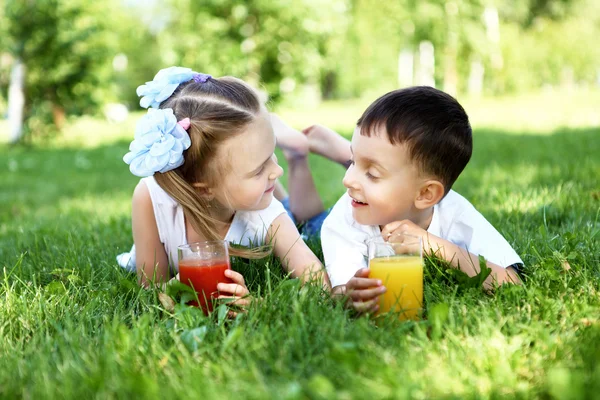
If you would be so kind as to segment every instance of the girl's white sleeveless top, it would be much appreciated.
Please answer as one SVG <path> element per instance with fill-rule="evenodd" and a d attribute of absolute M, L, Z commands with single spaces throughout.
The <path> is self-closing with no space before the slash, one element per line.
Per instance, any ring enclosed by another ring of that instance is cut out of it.
<path fill-rule="evenodd" d="M 185 222 L 183 208 L 159 186 L 153 176 L 141 179 L 149 190 L 160 240 L 163 244 L 171 265 L 177 273 L 178 263 L 177 247 L 183 244 L 187 244 Z M 286 212 L 282 204 L 274 198 L 266 209 L 255 211 L 237 211 L 225 238 L 229 242 L 246 246 L 264 244 L 267 232 L 273 221 L 280 215 Z M 135 244 L 129 253 L 124 253 L 117 256 L 118 265 L 131 271 L 136 271 Z"/>

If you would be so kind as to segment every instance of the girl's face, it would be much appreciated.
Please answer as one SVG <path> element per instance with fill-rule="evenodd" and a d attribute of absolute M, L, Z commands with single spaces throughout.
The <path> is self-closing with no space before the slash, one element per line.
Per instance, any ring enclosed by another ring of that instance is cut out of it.
<path fill-rule="evenodd" d="M 218 149 L 215 161 L 224 169 L 222 178 L 213 189 L 214 198 L 222 205 L 232 210 L 261 210 L 267 208 L 271 203 L 276 180 L 283 175 L 283 170 L 278 164 L 274 153 L 276 142 L 275 136 L 270 121 L 269 114 L 263 109 L 255 120 L 240 134 L 227 141 Z"/>

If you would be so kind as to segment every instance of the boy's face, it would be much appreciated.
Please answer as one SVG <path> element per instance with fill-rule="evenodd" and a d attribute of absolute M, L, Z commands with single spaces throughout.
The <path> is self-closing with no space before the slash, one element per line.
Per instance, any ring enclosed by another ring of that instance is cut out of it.
<path fill-rule="evenodd" d="M 377 225 L 381 226 L 391 222 L 406 219 L 415 220 L 418 211 L 415 207 L 415 200 L 418 196 L 422 185 L 425 180 L 420 176 L 418 168 L 410 159 L 405 145 L 392 145 L 389 141 L 386 133 L 379 130 L 369 137 L 360 134 L 360 126 L 354 130 L 351 145 L 353 156 L 353 163 L 347 171 L 343 180 L 349 195 L 352 199 L 353 217 L 359 223 L 365 225 Z"/>

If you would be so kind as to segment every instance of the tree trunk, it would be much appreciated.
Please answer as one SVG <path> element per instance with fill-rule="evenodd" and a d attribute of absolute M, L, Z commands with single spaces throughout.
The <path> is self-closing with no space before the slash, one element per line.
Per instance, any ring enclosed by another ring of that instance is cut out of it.
<path fill-rule="evenodd" d="M 409 48 L 405 48 L 400 51 L 398 59 L 398 86 L 401 88 L 406 87 L 413 86 L 414 82 L 414 60 L 413 51 Z"/>
<path fill-rule="evenodd" d="M 8 95 L 8 110 L 9 132 L 9 143 L 16 143 L 21 140 L 23 133 L 23 119 L 25 100 L 24 90 L 25 70 L 25 66 L 18 57 L 14 63 L 11 70 L 10 81 Z"/>
<path fill-rule="evenodd" d="M 66 114 L 65 110 L 62 106 L 55 103 L 52 106 L 53 121 L 56 128 L 59 132 L 61 132 L 65 124 L 66 120 Z"/>

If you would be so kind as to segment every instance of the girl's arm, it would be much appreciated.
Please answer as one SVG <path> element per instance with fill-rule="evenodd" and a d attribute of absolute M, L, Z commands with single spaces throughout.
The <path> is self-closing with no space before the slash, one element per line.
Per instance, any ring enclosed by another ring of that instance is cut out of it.
<path fill-rule="evenodd" d="M 135 188 L 132 201 L 132 226 L 134 242 L 136 250 L 136 266 L 138 277 L 138 281 L 142 286 L 147 287 L 153 282 L 161 283 L 166 282 L 169 278 L 168 258 L 163 245 L 160 241 L 151 198 L 147 187 L 145 183 L 141 182 Z"/>
<path fill-rule="evenodd" d="M 326 272 L 321 262 L 310 249 L 302 239 L 296 227 L 287 214 L 283 213 L 276 218 L 271 225 L 267 233 L 267 241 L 274 243 L 274 253 L 280 260 L 293 277 L 298 277 L 304 282 L 312 280 L 319 280 L 327 290 L 330 290 L 331 286 Z"/>

